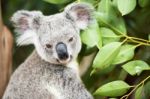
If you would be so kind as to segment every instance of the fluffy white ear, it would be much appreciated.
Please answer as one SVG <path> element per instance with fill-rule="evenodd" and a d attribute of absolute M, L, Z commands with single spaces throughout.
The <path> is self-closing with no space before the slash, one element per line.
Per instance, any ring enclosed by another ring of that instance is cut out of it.
<path fill-rule="evenodd" d="M 92 19 L 92 15 L 94 10 L 93 7 L 92 8 L 89 4 L 83 3 L 73 3 L 69 5 L 65 8 L 64 12 L 66 13 L 66 17 L 69 19 L 70 19 L 75 22 L 75 23 L 79 29 L 85 29 L 89 24 Z"/>
<path fill-rule="evenodd" d="M 40 23 L 40 19 L 42 15 L 42 13 L 38 11 L 28 11 L 22 10 L 17 12 L 12 16 L 11 21 L 12 21 L 16 31 L 18 33 L 17 37 L 18 35 L 17 44 L 20 45 L 25 45 L 32 44 L 35 36 L 36 35 L 35 30 L 39 27 Z"/>

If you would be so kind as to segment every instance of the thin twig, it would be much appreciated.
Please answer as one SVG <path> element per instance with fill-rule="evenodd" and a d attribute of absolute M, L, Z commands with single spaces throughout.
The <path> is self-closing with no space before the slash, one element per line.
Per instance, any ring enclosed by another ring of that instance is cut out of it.
<path fill-rule="evenodd" d="M 123 98 L 127 99 L 128 99 L 128 98 L 139 86 L 144 84 L 146 80 L 147 81 L 150 77 L 150 75 L 143 80 L 131 90 L 131 92 L 121 97 L 120 99 L 125 99 Z"/>

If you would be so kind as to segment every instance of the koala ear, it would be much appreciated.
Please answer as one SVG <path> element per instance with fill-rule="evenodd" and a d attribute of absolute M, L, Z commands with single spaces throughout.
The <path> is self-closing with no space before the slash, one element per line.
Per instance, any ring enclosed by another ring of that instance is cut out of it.
<path fill-rule="evenodd" d="M 15 28 L 16 32 L 18 32 L 18 37 L 17 41 L 18 45 L 25 45 L 33 43 L 33 38 L 35 35 L 35 33 L 33 31 L 37 29 L 40 24 L 40 19 L 42 15 L 42 13 L 38 11 L 28 11 L 22 10 L 17 12 L 12 16 L 11 21 L 12 21 Z"/>
<path fill-rule="evenodd" d="M 64 11 L 66 13 L 66 17 L 69 19 L 70 19 L 75 22 L 78 28 L 81 29 L 85 29 L 89 24 L 92 19 L 92 15 L 94 10 L 89 4 L 83 3 L 74 3 L 72 4 L 67 6 Z"/>
<path fill-rule="evenodd" d="M 30 29 L 36 28 L 38 24 L 39 26 L 40 22 L 39 21 L 41 20 L 39 20 L 42 15 L 43 14 L 39 11 L 28 11 L 22 10 L 17 12 L 12 16 L 11 20 L 14 24 L 15 27 L 20 30 L 23 31 Z"/>

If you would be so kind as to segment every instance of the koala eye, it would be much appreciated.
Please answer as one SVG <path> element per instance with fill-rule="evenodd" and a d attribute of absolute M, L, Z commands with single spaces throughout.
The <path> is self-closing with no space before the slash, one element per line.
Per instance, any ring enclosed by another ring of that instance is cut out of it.
<path fill-rule="evenodd" d="M 46 44 L 47 49 L 48 48 L 52 48 L 52 45 L 48 44 Z"/>
<path fill-rule="evenodd" d="M 71 37 L 71 39 L 70 37 L 68 41 L 71 42 L 73 41 L 73 37 Z"/>

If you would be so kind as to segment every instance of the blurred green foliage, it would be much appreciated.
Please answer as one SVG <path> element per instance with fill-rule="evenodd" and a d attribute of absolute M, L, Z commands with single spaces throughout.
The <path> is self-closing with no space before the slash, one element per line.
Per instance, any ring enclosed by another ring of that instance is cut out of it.
<path fill-rule="evenodd" d="M 81 58 L 94 52 L 98 53 L 93 59 L 93 63 L 90 67 L 87 72 L 83 77 L 83 80 L 87 88 L 93 93 L 99 88 L 98 95 L 95 96 L 95 99 L 106 99 L 107 96 L 121 96 L 119 98 L 128 91 L 130 85 L 131 89 L 137 88 L 136 92 L 134 95 L 135 90 L 128 98 L 134 99 L 138 97 L 140 99 L 150 99 L 150 90 L 149 92 L 150 85 L 149 80 L 150 74 L 149 70 L 150 60 L 150 41 L 148 40 L 150 36 L 150 0 L 79 0 L 77 1 L 85 2 L 89 3 L 95 7 L 95 22 L 86 30 L 81 33 L 81 36 L 83 44 L 82 50 L 79 56 Z M 13 33 L 14 37 L 16 37 L 11 24 L 9 20 L 13 13 L 20 9 L 33 10 L 38 10 L 42 11 L 44 15 L 49 15 L 60 12 L 67 5 L 75 0 L 2 0 L 2 12 L 4 23 L 10 28 Z M 32 51 L 34 47 L 33 46 L 17 47 L 15 42 L 14 44 L 13 57 L 13 65 L 14 69 L 25 60 L 25 59 Z M 120 89 L 111 90 L 110 85 L 114 88 L 119 86 Z M 116 81 L 118 80 L 122 80 L 121 84 Z M 118 90 L 123 90 L 123 92 L 118 93 Z M 139 83 L 144 79 L 145 79 L 144 83 Z M 90 76 L 92 70 L 93 72 L 92 76 Z M 114 81 L 118 83 L 112 82 Z M 131 86 L 136 85 L 138 86 Z"/>

